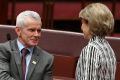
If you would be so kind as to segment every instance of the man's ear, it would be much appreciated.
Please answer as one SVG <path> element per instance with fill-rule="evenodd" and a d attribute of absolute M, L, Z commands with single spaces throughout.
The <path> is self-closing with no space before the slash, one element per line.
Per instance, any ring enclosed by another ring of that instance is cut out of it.
<path fill-rule="evenodd" d="M 16 27 L 15 30 L 16 34 L 17 32 L 18 38 L 21 34 L 21 28 L 20 27 Z"/>

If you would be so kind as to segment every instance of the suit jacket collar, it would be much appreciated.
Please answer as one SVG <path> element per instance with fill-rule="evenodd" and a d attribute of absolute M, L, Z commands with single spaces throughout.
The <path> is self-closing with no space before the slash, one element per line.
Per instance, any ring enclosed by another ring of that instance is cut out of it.
<path fill-rule="evenodd" d="M 20 52 L 17 45 L 17 39 L 10 41 L 10 43 L 12 54 L 14 54 L 15 63 L 16 63 L 20 77 L 21 78 L 22 78 L 22 72 L 21 63 Z M 23 79 L 19 79 L 21 80 Z"/>
<path fill-rule="evenodd" d="M 29 62 L 29 67 L 27 75 L 27 80 L 29 80 L 31 75 L 33 72 L 36 66 L 39 61 L 40 57 L 40 52 L 39 52 L 37 47 L 35 47 L 33 51 L 32 57 L 30 63 Z"/>

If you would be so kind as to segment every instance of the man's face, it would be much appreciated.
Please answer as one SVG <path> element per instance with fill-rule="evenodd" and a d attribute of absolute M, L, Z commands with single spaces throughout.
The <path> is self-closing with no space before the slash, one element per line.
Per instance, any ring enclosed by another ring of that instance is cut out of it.
<path fill-rule="evenodd" d="M 36 46 L 39 42 L 39 40 L 41 36 L 41 28 L 42 24 L 41 21 L 37 21 L 33 19 L 29 18 L 27 18 L 26 21 L 25 25 L 26 24 L 24 27 L 20 28 L 21 27 L 16 27 L 16 32 L 18 35 L 18 39 L 19 39 L 22 44 L 23 42 L 23 45 L 27 47 L 31 47 Z"/>

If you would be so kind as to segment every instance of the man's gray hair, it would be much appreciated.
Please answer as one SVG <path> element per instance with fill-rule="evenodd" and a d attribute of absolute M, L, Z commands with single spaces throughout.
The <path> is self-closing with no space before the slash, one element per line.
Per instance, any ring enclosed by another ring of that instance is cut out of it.
<path fill-rule="evenodd" d="M 17 27 L 21 27 L 25 26 L 26 17 L 30 17 L 36 20 L 40 20 L 41 22 L 41 17 L 40 16 L 37 12 L 28 10 L 22 12 L 17 16 L 16 21 L 16 25 Z"/>

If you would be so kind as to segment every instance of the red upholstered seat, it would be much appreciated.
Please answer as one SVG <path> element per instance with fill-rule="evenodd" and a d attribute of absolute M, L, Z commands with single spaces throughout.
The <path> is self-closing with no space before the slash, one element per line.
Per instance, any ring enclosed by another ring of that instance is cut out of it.
<path fill-rule="evenodd" d="M 115 79 L 116 80 L 120 80 L 120 62 L 117 62 L 116 74 Z"/>
<path fill-rule="evenodd" d="M 14 17 L 16 18 L 16 14 L 17 15 L 21 12 L 25 10 L 33 10 L 39 13 L 41 16 L 42 17 L 43 8 L 43 4 L 40 2 L 16 2 L 15 5 L 16 5 L 14 9 L 15 9 L 15 13 Z M 8 19 L 10 19 L 12 14 L 11 12 L 12 10 L 12 7 L 11 9 L 12 5 L 13 4 L 9 3 L 8 12 Z"/>
<path fill-rule="evenodd" d="M 55 56 L 54 65 L 54 69 L 53 67 L 54 73 L 53 71 L 54 76 L 61 76 L 74 78 L 75 77 L 75 73 L 76 65 L 78 58 L 73 56 L 57 55 L 53 55 Z"/>
<path fill-rule="evenodd" d="M 53 19 L 56 20 L 69 20 L 78 19 L 78 15 L 80 10 L 81 10 L 82 6 L 80 5 L 83 3 L 73 2 L 56 2 L 54 3 L 53 14 Z"/>

